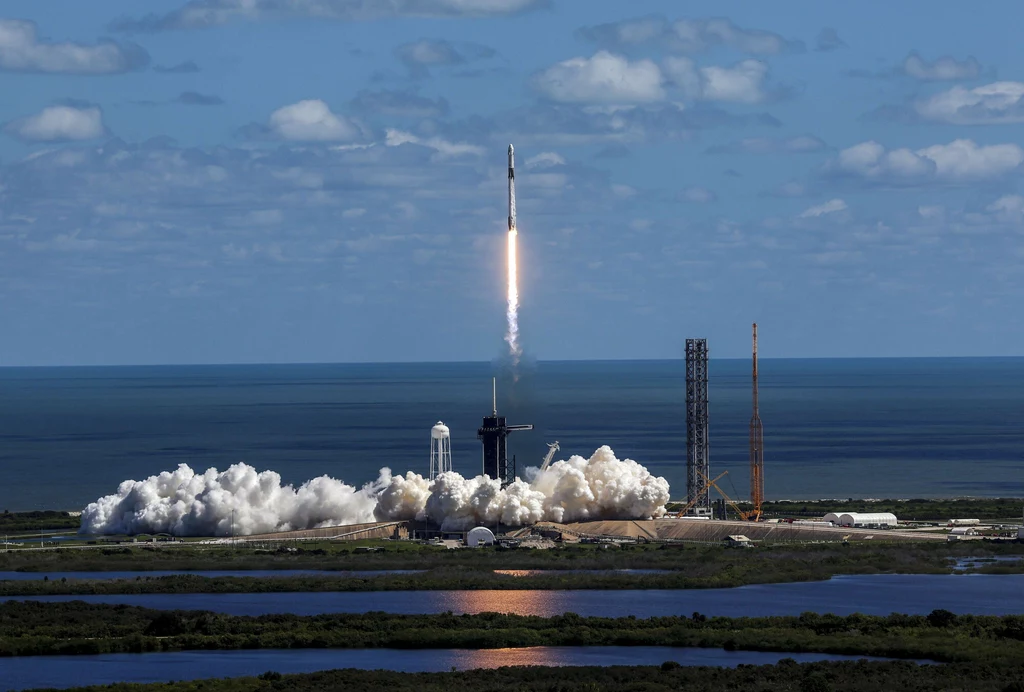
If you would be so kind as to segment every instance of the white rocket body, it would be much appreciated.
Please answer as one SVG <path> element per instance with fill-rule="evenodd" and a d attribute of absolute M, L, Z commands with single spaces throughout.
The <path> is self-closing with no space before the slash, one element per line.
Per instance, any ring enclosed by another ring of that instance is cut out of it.
<path fill-rule="evenodd" d="M 510 144 L 508 148 L 508 202 L 509 206 L 508 227 L 509 231 L 516 230 L 516 212 L 515 193 L 514 170 L 514 147 Z"/>

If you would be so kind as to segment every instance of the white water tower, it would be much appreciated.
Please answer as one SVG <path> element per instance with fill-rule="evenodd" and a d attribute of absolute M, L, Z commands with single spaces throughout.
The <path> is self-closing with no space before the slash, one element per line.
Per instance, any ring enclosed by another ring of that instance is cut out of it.
<path fill-rule="evenodd" d="M 450 444 L 450 429 L 439 421 L 431 430 L 431 443 L 429 479 L 433 479 L 442 473 L 452 471 Z"/>

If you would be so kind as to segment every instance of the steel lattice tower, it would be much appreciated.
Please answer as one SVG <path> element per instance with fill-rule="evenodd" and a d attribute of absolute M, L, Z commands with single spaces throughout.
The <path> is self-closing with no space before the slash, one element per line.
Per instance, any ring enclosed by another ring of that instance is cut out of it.
<path fill-rule="evenodd" d="M 756 521 L 760 520 L 764 495 L 764 454 L 763 427 L 759 414 L 758 367 L 758 349 L 757 324 L 753 323 L 752 400 L 753 408 L 749 432 L 751 499 L 753 509 L 752 518 Z"/>
<path fill-rule="evenodd" d="M 709 462 L 708 387 L 708 352 L 706 339 L 686 339 L 686 413 L 687 435 L 687 488 L 688 502 L 693 502 L 693 514 L 706 515 L 711 513 L 711 504 L 708 480 L 711 476 Z"/>

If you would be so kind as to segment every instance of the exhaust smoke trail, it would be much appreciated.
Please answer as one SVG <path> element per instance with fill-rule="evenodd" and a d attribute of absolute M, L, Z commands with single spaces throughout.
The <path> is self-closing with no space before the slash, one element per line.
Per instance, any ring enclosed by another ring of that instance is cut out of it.
<path fill-rule="evenodd" d="M 519 341 L 518 308 L 517 245 L 516 210 L 514 172 L 514 147 L 510 144 L 508 150 L 508 201 L 509 209 L 508 222 L 507 255 L 508 286 L 507 291 L 507 331 L 505 339 L 509 346 L 509 353 L 512 366 L 513 380 L 518 380 L 518 366 L 522 351 Z"/>
<path fill-rule="evenodd" d="M 468 478 L 449 470 L 432 479 L 410 472 L 400 476 L 383 467 L 378 478 L 360 488 L 324 475 L 297 486 L 282 483 L 280 474 L 239 463 L 219 472 L 215 467 L 199 473 L 185 464 L 140 481 L 124 480 L 114 493 L 97 499 L 83 510 L 80 534 L 134 534 L 162 532 L 178 536 L 216 536 L 245 535 L 390 520 L 431 521 L 446 530 L 464 530 L 483 524 L 529 525 L 541 521 L 571 522 L 593 519 L 641 519 L 662 517 L 671 493 L 668 482 L 631 459 L 618 459 L 610 448 L 602 445 L 588 459 L 578 455 L 550 464 L 547 469 L 526 468 L 524 477 L 502 489 L 500 480 L 482 476 Z"/>

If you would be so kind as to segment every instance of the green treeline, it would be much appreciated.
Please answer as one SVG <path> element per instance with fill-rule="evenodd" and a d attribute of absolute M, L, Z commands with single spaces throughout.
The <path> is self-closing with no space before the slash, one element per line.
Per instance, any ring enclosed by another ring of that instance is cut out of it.
<path fill-rule="evenodd" d="M 46 580 L 42 578 L 33 580 L 0 581 L 0 598 L 46 595 L 104 595 L 214 593 L 278 593 L 305 592 L 451 590 L 467 591 L 486 590 L 653 589 L 729 588 L 754 583 L 792 582 L 829 579 L 836 571 L 825 565 L 814 567 L 780 565 L 772 571 L 726 566 L 713 575 L 689 576 L 681 572 L 645 574 L 559 572 L 524 576 L 516 576 L 469 568 L 442 568 L 415 574 L 395 574 L 366 577 L 353 577 L 322 575 L 267 577 L 204 577 L 192 575 L 178 575 L 129 579 Z M 838 571 L 846 573 L 879 573 L 878 568 L 852 566 Z M 944 567 L 935 567 L 934 573 L 949 571 Z"/>
<path fill-rule="evenodd" d="M 38 579 L 0 581 L 0 598 L 36 595 L 107 595 L 134 594 L 304 592 L 417 590 L 566 589 L 676 589 L 727 588 L 750 584 L 825 580 L 837 575 L 892 573 L 951 574 L 957 552 L 983 560 L 970 569 L 975 572 L 1005 574 L 1024 573 L 1024 561 L 983 562 L 994 555 L 1020 553 L 1024 545 L 994 544 L 956 546 L 921 544 L 850 546 L 832 545 L 781 547 L 742 551 L 717 548 L 658 549 L 653 546 L 639 546 L 630 550 L 588 551 L 575 548 L 531 552 L 457 551 L 417 554 L 418 560 L 408 561 L 402 552 L 394 552 L 403 567 L 423 569 L 422 573 L 355 576 L 323 574 L 264 577 L 233 576 L 212 578 L 190 575 L 104 579 L 101 571 L 92 579 L 49 579 L 43 571 Z M 380 555 L 334 555 L 323 567 L 353 570 L 381 568 Z M 538 555 L 553 557 L 542 563 L 549 573 L 518 575 L 493 571 L 499 569 L 515 570 L 518 563 L 502 564 L 508 558 L 522 557 L 533 566 Z M 573 570 L 612 570 L 618 568 L 660 568 L 668 571 L 652 573 L 620 572 L 581 572 Z M 296 562 L 288 566 L 298 570 L 309 565 L 296 553 Z M 51 565 L 56 569 L 67 568 L 59 563 Z M 363 560 L 372 556 L 372 567 Z M 230 569 L 233 565 L 219 565 L 221 569 Z"/>
<path fill-rule="evenodd" d="M 910 662 L 826 662 L 798 664 L 788 658 L 773 666 L 742 665 L 737 668 L 685 667 L 668 662 L 659 667 L 513 667 L 445 673 L 397 673 L 382 671 L 339 670 L 286 676 L 271 671 L 257 677 L 141 685 L 124 683 L 69 690 L 73 692 L 264 692 L 283 690 L 290 692 L 381 692 L 449 692 L 468 689 L 477 692 L 650 692 L 732 690 L 747 692 L 933 692 L 937 690 L 969 690 L 973 692 L 1024 692 L 1024 672 L 1012 665 L 974 663 L 920 666 Z"/>
<path fill-rule="evenodd" d="M 941 609 L 926 616 L 840 616 L 806 613 L 798 617 L 732 618 L 708 617 L 695 613 L 692 617 L 620 618 L 586 618 L 571 614 L 547 618 L 487 613 L 476 615 L 398 615 L 381 613 L 302 616 L 279 614 L 254 617 L 225 615 L 202 611 L 163 611 L 130 606 L 77 603 L 7 602 L 0 605 L 0 655 L 90 654 L 184 650 L 278 649 L 299 648 L 394 648 L 405 649 L 460 648 L 478 649 L 537 646 L 666 646 L 790 652 L 810 652 L 920 659 L 950 662 L 1024 663 L 1024 616 L 959 616 Z"/>
<path fill-rule="evenodd" d="M 0 534 L 12 534 L 18 532 L 22 532 L 46 530 L 77 530 L 80 526 L 80 516 L 72 516 L 67 512 L 49 511 L 10 512 L 5 510 L 0 516 Z"/>
<path fill-rule="evenodd" d="M 0 552 L 0 570 L 39 571 L 41 578 L 47 571 L 312 569 L 319 570 L 420 570 L 446 567 L 488 570 L 546 569 L 557 570 L 661 569 L 674 571 L 687 578 L 723 577 L 729 584 L 792 580 L 785 573 L 805 574 L 804 579 L 821 579 L 835 574 L 880 572 L 937 573 L 949 571 L 950 558 L 1024 555 L 1024 543 L 975 541 L 952 544 L 941 542 L 887 544 L 879 542 L 841 544 L 775 544 L 744 551 L 724 549 L 720 546 L 694 545 L 626 544 L 622 547 L 593 545 L 569 545 L 549 550 L 448 550 L 408 542 L 390 541 L 351 543 L 328 541 L 304 543 L 288 551 L 221 546 L 125 546 L 91 549 L 55 548 L 51 550 Z M 380 552 L 354 552 L 358 547 L 371 545 L 381 548 Z M 761 573 L 782 577 L 758 579 Z"/>

